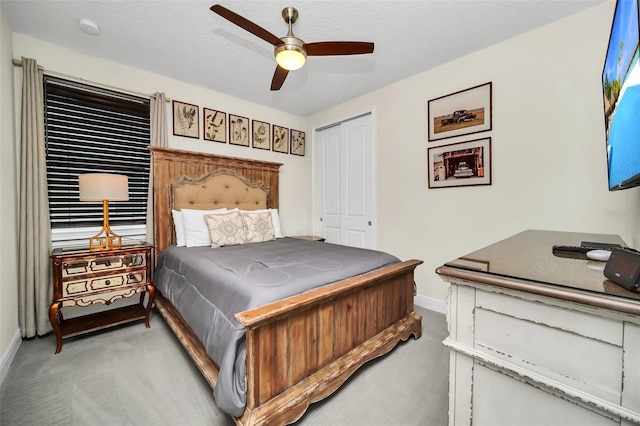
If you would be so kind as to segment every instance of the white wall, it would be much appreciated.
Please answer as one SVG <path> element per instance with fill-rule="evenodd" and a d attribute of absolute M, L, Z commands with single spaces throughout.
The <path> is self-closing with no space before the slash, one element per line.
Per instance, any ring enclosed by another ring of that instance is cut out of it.
<path fill-rule="evenodd" d="M 40 65 L 50 72 L 74 77 L 125 90 L 148 94 L 158 91 L 163 92 L 172 99 L 200 106 L 200 131 L 201 135 L 199 140 L 172 135 L 172 126 L 169 122 L 170 147 L 173 148 L 284 163 L 280 170 L 280 207 L 283 232 L 288 235 L 308 234 L 311 224 L 311 155 L 297 156 L 250 148 L 212 142 L 202 139 L 202 107 L 210 108 L 299 130 L 309 133 L 305 119 L 289 114 L 161 76 L 83 54 L 19 34 L 14 34 L 14 57 L 19 58 L 23 56 L 36 59 Z M 168 120 L 172 117 L 171 104 L 167 102 Z M 211 77 L 215 79 L 215 70 L 212 70 Z"/>
<path fill-rule="evenodd" d="M 142 93 L 164 92 L 171 98 L 307 131 L 307 142 L 312 143 L 311 128 L 344 119 L 373 108 L 376 112 L 377 190 L 378 247 L 404 259 L 417 258 L 426 261 L 416 272 L 419 295 L 442 305 L 448 288 L 433 271 L 444 262 L 526 229 L 547 229 L 620 234 L 631 246 L 640 247 L 640 188 L 614 193 L 607 192 L 600 79 L 614 4 L 608 2 L 586 11 L 345 103 L 309 118 L 298 117 L 160 76 L 74 52 L 18 34 L 13 34 L 13 57 L 33 57 L 48 70 Z M 492 186 L 433 189 L 427 188 L 427 100 L 487 82 L 493 81 L 493 130 L 476 137 L 492 136 Z M 281 207 L 284 232 L 289 235 L 310 233 L 312 229 L 311 169 L 311 145 L 307 146 L 307 156 L 300 157 L 171 136 L 170 147 L 281 162 Z M 3 176 L 7 157 L 2 155 Z M 2 103 L 7 102 L 3 84 Z M 3 58 L 6 53 L 3 28 Z"/>
<path fill-rule="evenodd" d="M 445 301 L 448 288 L 434 270 L 445 262 L 527 229 L 542 229 L 619 234 L 632 246 L 640 247 L 640 188 L 613 193 L 607 191 L 604 128 L 600 80 L 615 2 L 608 2 L 581 13 L 496 45 L 348 102 L 311 117 L 312 128 L 341 120 L 372 107 L 377 111 L 377 186 L 378 248 L 397 255 L 402 259 L 415 258 L 425 261 L 416 271 L 418 294 L 432 301 Z M 427 100 L 488 82 L 493 82 L 493 131 L 446 140 L 452 142 L 492 136 L 492 186 L 427 189 L 427 148 L 438 144 L 427 142 Z"/>
<path fill-rule="evenodd" d="M 14 141 L 13 76 L 13 67 L 11 63 L 13 32 L 1 8 L 0 10 L 0 163 L 0 197 L 6 205 L 11 206 L 17 204 L 16 147 Z M 0 383 L 3 377 L 4 361 L 10 362 L 9 358 L 14 356 L 6 351 L 18 334 L 18 315 L 17 302 L 18 298 L 17 275 L 17 208 L 0 208 L 0 307 L 0 375 Z"/>

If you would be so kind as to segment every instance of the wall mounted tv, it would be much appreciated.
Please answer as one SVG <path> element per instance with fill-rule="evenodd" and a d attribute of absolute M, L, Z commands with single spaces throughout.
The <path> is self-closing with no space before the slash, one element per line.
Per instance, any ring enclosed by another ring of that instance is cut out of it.
<path fill-rule="evenodd" d="M 617 0 L 602 77 L 608 170 L 609 191 L 625 189 L 640 185 L 640 80 L 639 47 L 640 32 L 639 27 L 639 0 Z"/>

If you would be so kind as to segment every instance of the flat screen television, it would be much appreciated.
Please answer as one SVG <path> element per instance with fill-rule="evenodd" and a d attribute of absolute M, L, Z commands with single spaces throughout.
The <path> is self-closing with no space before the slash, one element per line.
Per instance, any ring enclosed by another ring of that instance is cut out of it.
<path fill-rule="evenodd" d="M 602 77 L 608 172 L 609 191 L 631 188 L 640 185 L 640 80 L 639 47 L 640 32 L 639 27 L 639 0 L 617 0 L 616 4 Z"/>

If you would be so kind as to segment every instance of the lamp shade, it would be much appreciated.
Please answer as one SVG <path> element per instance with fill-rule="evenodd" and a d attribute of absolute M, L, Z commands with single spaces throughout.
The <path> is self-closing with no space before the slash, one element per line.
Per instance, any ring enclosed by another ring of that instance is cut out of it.
<path fill-rule="evenodd" d="M 128 177 L 124 175 L 111 174 L 107 173 L 91 173 L 79 175 L 80 201 L 102 201 L 106 200 L 113 201 L 126 201 L 129 199 L 128 194 Z"/>

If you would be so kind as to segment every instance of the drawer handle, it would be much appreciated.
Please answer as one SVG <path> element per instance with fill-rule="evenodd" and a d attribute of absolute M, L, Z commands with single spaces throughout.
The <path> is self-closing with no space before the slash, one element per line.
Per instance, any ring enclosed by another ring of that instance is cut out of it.
<path fill-rule="evenodd" d="M 105 262 L 105 266 L 109 267 L 111 266 L 111 262 L 108 260 L 106 261 Z"/>
<path fill-rule="evenodd" d="M 106 280 L 105 283 L 105 285 L 108 285 L 106 286 L 110 285 L 110 280 Z"/>

